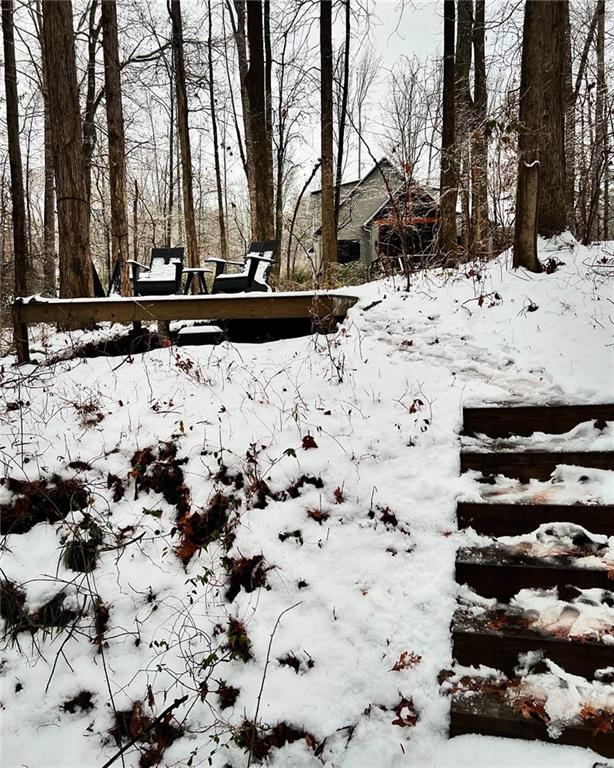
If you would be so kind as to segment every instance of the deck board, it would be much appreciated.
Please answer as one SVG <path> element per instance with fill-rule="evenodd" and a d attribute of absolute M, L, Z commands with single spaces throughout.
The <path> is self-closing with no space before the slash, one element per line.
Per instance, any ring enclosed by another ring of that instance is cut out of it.
<path fill-rule="evenodd" d="M 12 308 L 18 359 L 19 363 L 29 362 L 29 354 L 27 329 L 29 324 L 44 322 L 73 327 L 101 322 L 124 323 L 156 321 L 165 329 L 165 325 L 174 320 L 253 320 L 312 319 L 314 327 L 327 329 L 337 321 L 344 319 L 348 310 L 358 301 L 357 297 L 329 292 L 288 292 L 284 293 L 252 293 L 225 295 L 142 297 L 119 297 L 63 299 L 46 299 L 42 298 L 16 299 Z"/>

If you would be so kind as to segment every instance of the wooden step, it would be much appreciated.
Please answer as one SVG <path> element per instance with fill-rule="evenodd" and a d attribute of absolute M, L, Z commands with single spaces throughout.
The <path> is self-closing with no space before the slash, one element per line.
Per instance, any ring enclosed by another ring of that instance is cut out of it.
<path fill-rule="evenodd" d="M 530 628 L 514 625 L 500 629 L 493 629 L 489 624 L 489 613 L 476 617 L 460 611 L 455 615 L 452 631 L 453 647 L 453 658 L 465 666 L 477 666 L 483 664 L 503 672 L 511 678 L 518 663 L 518 655 L 532 651 L 543 651 L 544 656 L 557 664 L 570 673 L 592 679 L 596 670 L 611 666 L 614 653 L 614 647 L 597 641 L 583 641 L 566 638 L 550 637 Z"/>
<path fill-rule="evenodd" d="M 607 569 L 577 567 L 571 557 L 560 557 L 548 559 L 509 556 L 495 548 L 460 549 L 456 561 L 456 583 L 466 584 L 479 594 L 486 597 L 493 597 L 506 602 L 523 588 L 548 589 L 570 585 L 580 589 L 597 588 L 607 590 L 614 590 L 614 580 L 609 578 Z"/>
<path fill-rule="evenodd" d="M 533 479 L 547 481 L 558 465 L 571 465 L 583 468 L 594 468 L 608 470 L 614 470 L 614 452 L 606 451 L 549 452 L 541 451 L 528 451 L 516 452 L 510 451 L 493 453 L 489 452 L 461 452 L 461 472 L 472 470 L 480 471 L 486 477 L 501 475 L 519 480 L 524 483 Z"/>
<path fill-rule="evenodd" d="M 550 434 L 562 434 L 585 422 L 597 422 L 598 427 L 603 427 L 607 421 L 614 421 L 614 404 L 599 404 L 593 405 L 514 406 L 474 408 L 463 408 L 464 435 L 484 434 L 490 437 L 529 436 L 535 432 L 542 432 Z"/>
<path fill-rule="evenodd" d="M 593 533 L 614 536 L 614 505 L 585 505 L 581 504 L 563 505 L 550 504 L 470 503 L 458 502 L 457 507 L 457 519 L 459 528 L 471 527 L 479 533 L 494 536 L 513 536 L 531 532 L 544 523 L 564 522 L 580 525 Z"/>
<path fill-rule="evenodd" d="M 450 719 L 450 737 L 466 734 L 476 734 L 543 741 L 589 748 L 606 757 L 614 757 L 614 730 L 606 734 L 602 733 L 594 734 L 590 725 L 583 724 L 566 728 L 558 739 L 551 737 L 548 732 L 546 724 L 537 719 L 525 719 L 494 694 L 488 693 L 456 694 L 452 697 Z"/>

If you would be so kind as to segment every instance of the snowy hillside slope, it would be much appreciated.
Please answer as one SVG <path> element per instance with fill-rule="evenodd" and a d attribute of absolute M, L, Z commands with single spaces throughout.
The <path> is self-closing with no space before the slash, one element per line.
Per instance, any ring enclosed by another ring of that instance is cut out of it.
<path fill-rule="evenodd" d="M 3 359 L 0 409 L 3 617 L 5 625 L 0 655 L 3 766 L 101 766 L 132 741 L 115 765 L 242 766 L 265 758 L 271 766 L 369 768 L 407 766 L 456 766 L 469 759 L 476 766 L 592 766 L 599 756 L 578 748 L 472 737 L 447 741 L 449 699 L 437 683 L 440 671 L 451 667 L 450 623 L 456 604 L 454 555 L 473 535 L 456 533 L 456 499 L 479 500 L 482 491 L 472 479 L 458 477 L 462 406 L 501 403 L 600 402 L 613 398 L 614 243 L 583 248 L 563 239 L 542 244 L 542 257 L 564 262 L 551 275 L 509 270 L 509 253 L 488 264 L 415 274 L 408 294 L 401 281 L 384 280 L 347 291 L 361 298 L 337 334 L 268 343 L 161 349 L 137 357 L 83 359 L 17 369 Z M 592 502 L 614 503 L 612 473 L 595 471 L 581 488 L 554 482 L 521 487 L 504 480 L 487 491 L 525 500 L 549 492 L 551 501 L 589 493 Z M 613 445 L 612 431 L 577 430 L 570 437 L 581 447 Z M 33 517 L 20 533 L 10 526 L 18 508 Z M 614 624 L 614 608 L 599 607 L 599 622 Z M 187 696 L 171 713 L 155 721 L 175 701 Z"/>

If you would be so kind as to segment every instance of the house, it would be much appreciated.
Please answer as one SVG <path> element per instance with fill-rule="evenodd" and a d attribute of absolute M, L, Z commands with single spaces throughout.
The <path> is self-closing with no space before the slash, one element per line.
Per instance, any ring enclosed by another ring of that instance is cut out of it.
<path fill-rule="evenodd" d="M 408 178 L 385 158 L 375 164 L 361 180 L 342 184 L 341 191 L 337 244 L 339 264 L 361 260 L 367 267 L 380 255 L 395 256 L 428 252 L 435 235 L 438 218 L 438 190 L 434 187 L 418 183 Z M 311 206 L 315 259 L 316 264 L 320 263 L 321 218 L 320 189 L 311 192 Z"/>

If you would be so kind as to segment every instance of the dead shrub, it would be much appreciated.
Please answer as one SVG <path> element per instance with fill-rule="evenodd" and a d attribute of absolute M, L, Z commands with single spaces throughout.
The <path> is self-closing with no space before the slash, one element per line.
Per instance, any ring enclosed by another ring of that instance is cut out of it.
<path fill-rule="evenodd" d="M 48 522 L 52 524 L 65 519 L 71 511 L 81 510 L 87 507 L 90 497 L 89 489 L 77 478 L 65 479 L 54 473 L 49 480 L 44 478 L 34 481 L 22 481 L 10 477 L 1 482 L 16 496 L 11 503 L 0 505 L 0 534 L 20 534 L 28 532 L 33 526 L 40 522 Z"/>
<path fill-rule="evenodd" d="M 221 709 L 223 710 L 234 706 L 240 693 L 240 689 L 227 684 L 224 680 L 220 680 L 218 684 L 217 694 Z"/>
<path fill-rule="evenodd" d="M 198 550 L 207 546 L 214 541 L 224 538 L 226 547 L 230 545 L 228 519 L 231 507 L 235 506 L 236 500 L 231 496 L 227 496 L 221 493 L 216 493 L 210 500 L 208 508 L 201 513 L 197 512 L 178 518 L 177 526 L 183 539 L 175 549 L 175 553 L 182 561 L 186 565 Z"/>
<path fill-rule="evenodd" d="M 264 556 L 261 554 L 249 558 L 241 557 L 234 559 L 229 557 L 225 557 L 222 562 L 229 574 L 229 584 L 226 593 L 226 599 L 230 602 L 234 601 L 242 588 L 248 593 L 252 592 L 256 589 L 267 586 L 266 572 L 271 568 L 267 567 L 264 560 Z"/>
<path fill-rule="evenodd" d="M 233 658 L 238 659 L 246 663 L 253 658 L 251 647 L 251 642 L 247 634 L 246 628 L 244 623 L 237 619 L 230 617 L 227 632 L 227 643 L 225 647 L 230 653 Z"/>
<path fill-rule="evenodd" d="M 62 704 L 62 709 L 66 712 L 73 714 L 78 710 L 82 712 L 86 713 L 92 710 L 94 706 L 92 700 L 93 694 L 91 691 L 83 690 L 73 697 L 73 698 L 66 701 Z"/>
<path fill-rule="evenodd" d="M 259 728 L 253 721 L 245 720 L 239 728 L 235 735 L 235 740 L 238 746 L 251 754 L 252 758 L 259 762 L 266 760 L 273 748 L 279 749 L 286 745 L 304 739 L 308 747 L 318 753 L 316 738 L 311 733 L 284 722 L 279 723 L 271 728 Z"/>

